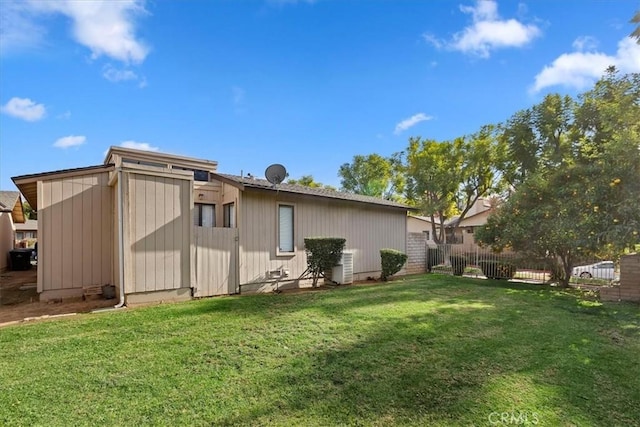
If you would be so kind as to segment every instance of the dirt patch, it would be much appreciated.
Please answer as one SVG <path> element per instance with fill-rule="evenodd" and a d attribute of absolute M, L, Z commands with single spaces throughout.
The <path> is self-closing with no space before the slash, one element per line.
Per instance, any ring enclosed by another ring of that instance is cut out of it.
<path fill-rule="evenodd" d="M 39 302 L 37 290 L 37 268 L 33 266 L 30 270 L 22 271 L 8 271 L 0 274 L 0 325 L 7 322 L 18 321 L 23 319 L 72 313 L 87 312 L 99 308 L 105 308 L 117 304 L 116 300 L 106 300 L 99 296 L 92 296 L 85 301 L 80 298 L 69 299 L 53 302 Z"/>

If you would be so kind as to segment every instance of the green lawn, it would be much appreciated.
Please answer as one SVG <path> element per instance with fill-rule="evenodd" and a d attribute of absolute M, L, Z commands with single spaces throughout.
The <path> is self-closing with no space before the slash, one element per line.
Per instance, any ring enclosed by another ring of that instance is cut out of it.
<path fill-rule="evenodd" d="M 0 328 L 0 425 L 408 425 L 504 425 L 589 426 L 638 425 L 640 418 L 640 307 L 628 304 L 600 304 L 577 291 L 558 291 L 548 287 L 429 274 L 382 285 L 340 287 L 332 290 L 307 293 L 217 298 L 115 312 L 83 315 L 51 321 Z"/>

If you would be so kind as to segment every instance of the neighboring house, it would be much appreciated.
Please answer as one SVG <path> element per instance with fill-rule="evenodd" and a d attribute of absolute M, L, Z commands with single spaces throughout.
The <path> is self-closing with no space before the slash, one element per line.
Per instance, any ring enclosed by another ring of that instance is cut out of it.
<path fill-rule="evenodd" d="M 485 225 L 489 216 L 493 211 L 489 198 L 479 198 L 466 215 L 457 225 L 457 227 L 453 226 L 458 222 L 457 216 L 446 222 L 445 227 L 446 239 L 448 244 L 456 245 L 457 249 L 467 251 L 475 250 L 479 247 L 475 240 L 475 230 L 479 227 Z"/>
<path fill-rule="evenodd" d="M 23 223 L 19 224 L 15 224 L 15 243 L 16 247 L 34 247 L 35 243 L 37 240 L 37 220 L 29 219 Z"/>
<path fill-rule="evenodd" d="M 0 191 L 0 272 L 7 270 L 10 264 L 9 260 L 10 256 L 9 252 L 15 248 L 15 238 L 16 224 L 24 223 L 26 219 L 25 216 L 21 197 L 19 192 L 15 191 Z"/>
<path fill-rule="evenodd" d="M 122 304 L 271 290 L 286 287 L 308 286 L 309 281 L 300 278 L 307 269 L 304 237 L 327 236 L 346 238 L 346 250 L 353 253 L 354 280 L 380 275 L 380 248 L 406 249 L 408 207 L 394 202 L 328 190 L 284 184 L 275 187 L 265 180 L 217 173 L 217 162 L 112 146 L 103 165 L 13 177 L 14 181 L 27 200 L 38 211 L 38 290 L 41 300 L 80 296 L 86 287 L 114 284 Z"/>
<path fill-rule="evenodd" d="M 435 245 L 433 237 L 433 231 L 431 219 L 429 217 L 412 215 L 407 215 L 407 233 L 423 233 L 424 241 L 431 245 Z M 439 228 L 439 224 L 436 224 L 436 233 Z"/>

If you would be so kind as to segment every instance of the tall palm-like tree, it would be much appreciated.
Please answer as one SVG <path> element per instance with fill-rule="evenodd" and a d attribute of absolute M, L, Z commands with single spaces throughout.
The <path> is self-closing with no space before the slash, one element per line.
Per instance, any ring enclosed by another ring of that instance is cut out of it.
<path fill-rule="evenodd" d="M 636 42 L 640 45 L 640 11 L 637 11 L 633 18 L 632 17 L 631 23 L 633 23 L 638 24 L 634 31 L 631 33 L 631 37 L 632 37 L 636 38 Z"/>

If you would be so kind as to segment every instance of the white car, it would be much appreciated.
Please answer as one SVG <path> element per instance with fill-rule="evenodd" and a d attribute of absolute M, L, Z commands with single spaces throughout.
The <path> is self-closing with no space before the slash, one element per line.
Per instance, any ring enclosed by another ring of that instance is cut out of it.
<path fill-rule="evenodd" d="M 615 280 L 614 261 L 602 261 L 593 264 L 575 267 L 572 271 L 572 275 L 583 278 L 594 278 L 610 280 Z"/>

